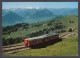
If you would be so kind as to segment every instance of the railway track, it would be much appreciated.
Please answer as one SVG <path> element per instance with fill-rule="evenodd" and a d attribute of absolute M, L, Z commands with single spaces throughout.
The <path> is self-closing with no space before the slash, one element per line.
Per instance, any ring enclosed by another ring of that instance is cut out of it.
<path fill-rule="evenodd" d="M 20 44 L 22 45 L 17 45 L 9 46 L 5 46 L 2 48 L 2 52 L 3 54 L 10 53 L 15 53 L 21 51 L 31 49 L 27 47 L 26 48 L 24 44 Z M 63 35 L 59 36 L 60 39 L 70 34 L 70 32 L 67 33 Z"/>
<path fill-rule="evenodd" d="M 59 37 L 59 38 L 63 38 L 71 34 L 71 32 L 69 32 L 60 36 Z"/>
<path fill-rule="evenodd" d="M 9 48 L 19 46 L 25 45 L 23 44 L 19 44 L 17 45 L 7 46 L 3 46 L 3 48 Z"/>
<path fill-rule="evenodd" d="M 22 45 L 18 45 L 6 47 L 3 47 L 2 52 L 3 54 L 8 53 L 15 53 L 21 51 L 28 49 L 30 49 L 30 48 L 25 47 L 23 43 Z"/>

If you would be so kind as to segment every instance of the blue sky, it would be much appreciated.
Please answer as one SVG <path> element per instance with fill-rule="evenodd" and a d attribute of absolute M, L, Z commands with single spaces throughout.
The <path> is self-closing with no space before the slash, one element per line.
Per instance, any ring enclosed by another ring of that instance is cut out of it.
<path fill-rule="evenodd" d="M 2 2 L 2 8 L 7 8 L 5 9 L 14 8 L 20 8 L 31 7 L 35 7 L 48 8 L 78 8 L 78 2 Z"/>

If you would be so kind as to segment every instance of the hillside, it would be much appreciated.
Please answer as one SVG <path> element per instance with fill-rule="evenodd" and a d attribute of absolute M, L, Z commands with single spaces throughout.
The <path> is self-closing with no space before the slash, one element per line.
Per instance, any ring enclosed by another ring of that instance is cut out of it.
<path fill-rule="evenodd" d="M 35 13 L 31 15 L 31 18 L 36 19 L 36 18 L 47 17 L 53 16 L 53 13 L 46 9 L 44 9 L 42 10 L 36 11 Z"/>
<path fill-rule="evenodd" d="M 35 23 L 30 24 L 26 23 L 17 24 L 13 26 L 10 26 L 3 28 L 3 38 L 7 40 L 8 39 L 10 38 L 16 40 L 17 38 L 18 40 L 21 39 L 19 42 L 22 42 L 25 37 L 28 37 L 26 38 L 30 37 L 34 37 L 42 35 L 48 33 L 55 33 L 53 32 L 59 33 L 59 34 L 64 32 L 68 32 L 69 27 L 73 28 L 75 33 L 76 31 L 78 34 L 78 17 L 77 17 L 73 15 L 69 15 L 71 16 L 67 16 L 59 18 L 49 20 L 41 22 Z M 17 41 L 17 43 L 18 43 L 18 42 Z"/>
<path fill-rule="evenodd" d="M 26 50 L 19 52 L 11 54 L 3 54 L 3 56 L 78 56 L 78 34 L 77 36 L 72 34 L 73 35 L 71 35 L 67 38 L 63 38 L 62 41 L 55 43 L 51 45 L 49 45 L 43 48 L 38 48 L 27 50 Z"/>
<path fill-rule="evenodd" d="M 17 24 L 21 22 L 23 22 L 23 20 L 24 18 L 15 13 L 14 13 L 11 11 L 10 11 L 2 17 L 2 22 L 3 24 L 1 25 L 7 26 L 8 25 L 12 25 Z"/>
<path fill-rule="evenodd" d="M 8 27 L 3 28 L 3 37 L 2 35 L 3 39 L 3 46 L 12 45 L 23 44 L 23 39 L 26 38 L 39 36 L 44 34 L 53 33 L 59 33 L 59 36 L 62 34 L 69 32 L 69 29 L 70 27 L 74 29 L 70 35 L 65 38 L 63 38 L 59 41 L 55 40 L 53 42 L 52 40 L 52 44 L 48 43 L 51 45 L 44 46 L 46 47 L 37 48 L 29 50 L 27 50 L 11 54 L 3 54 L 3 56 L 78 56 L 78 17 L 74 15 L 70 15 L 68 16 L 60 17 L 55 19 L 47 20 L 42 22 L 34 23 L 22 23 L 11 26 L 6 26 Z"/>
<path fill-rule="evenodd" d="M 62 8 L 60 9 L 47 9 L 50 10 L 52 13 L 56 13 L 54 14 L 65 16 L 75 14 L 73 15 L 78 16 L 78 8 Z"/>

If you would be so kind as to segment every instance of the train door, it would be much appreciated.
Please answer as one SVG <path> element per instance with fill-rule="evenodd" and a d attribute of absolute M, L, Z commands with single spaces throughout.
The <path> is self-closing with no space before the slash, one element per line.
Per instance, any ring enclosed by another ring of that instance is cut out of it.
<path fill-rule="evenodd" d="M 45 37 L 43 41 L 46 42 L 47 42 L 47 36 L 46 39 Z"/>
<path fill-rule="evenodd" d="M 27 39 L 27 47 L 29 47 L 30 43 L 29 39 L 28 41 Z"/>
<path fill-rule="evenodd" d="M 26 46 L 28 46 L 28 40 L 26 40 Z"/>

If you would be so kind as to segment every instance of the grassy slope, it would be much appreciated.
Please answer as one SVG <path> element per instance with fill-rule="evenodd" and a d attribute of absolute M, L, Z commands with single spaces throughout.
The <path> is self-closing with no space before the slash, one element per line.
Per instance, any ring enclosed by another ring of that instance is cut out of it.
<path fill-rule="evenodd" d="M 2 56 L 78 56 L 78 36 L 74 35 L 76 36 L 71 35 L 69 38 L 62 38 L 64 39 L 60 42 L 54 44 L 46 47 L 47 48 L 34 49 L 22 51 L 14 54 L 5 54 Z"/>
<path fill-rule="evenodd" d="M 67 16 L 60 18 L 52 19 L 52 20 L 61 21 L 63 24 L 64 25 L 67 27 L 63 29 L 69 30 L 67 29 L 70 27 L 74 27 L 72 28 L 76 29 L 76 32 L 78 32 L 77 29 L 78 29 L 78 18 L 76 16 L 73 15 Z M 27 30 L 18 31 L 16 32 L 12 32 L 10 35 L 5 34 L 7 35 L 3 35 L 3 37 L 8 38 L 8 36 L 12 37 L 13 38 L 20 37 L 21 36 L 22 37 L 27 35 L 25 34 L 31 34 L 29 33 L 35 32 L 41 30 L 45 29 L 43 28 L 49 28 L 54 26 L 49 26 L 45 25 L 47 26 L 42 26 L 31 28 Z M 51 20 L 46 21 L 40 22 L 40 24 L 46 24 L 51 21 Z M 76 23 L 69 23 L 69 20 L 72 20 Z M 37 23 L 36 22 L 36 24 L 37 24 Z"/>
<path fill-rule="evenodd" d="M 5 54 L 2 56 L 78 56 L 78 35 L 74 36 L 72 35 L 68 38 L 63 38 L 63 40 L 62 41 L 52 45 L 48 46 L 44 48 L 36 49 L 27 50 L 13 54 Z M 64 25 L 66 25 L 66 28 L 65 28 L 67 31 L 69 27 L 72 27 L 76 30 L 74 32 L 78 33 L 78 18 L 76 16 L 72 15 L 70 16 L 68 16 L 60 18 L 58 18 L 53 20 L 58 20 L 63 22 Z M 17 37 L 17 34 L 20 34 L 22 36 L 26 35 L 26 33 L 35 32 L 37 31 L 45 28 L 49 28 L 51 26 L 47 26 L 43 27 L 45 26 L 39 26 L 41 27 L 37 27 L 26 30 L 15 32 L 10 34 L 10 37 L 11 36 L 13 37 Z M 75 23 L 74 24 L 70 24 L 68 21 L 69 19 L 73 20 Z M 48 20 L 48 21 L 41 22 L 39 23 L 44 23 L 45 24 L 49 22 L 50 21 L 52 20 Z M 3 35 L 7 37 L 9 36 L 9 35 Z M 63 34 L 62 32 L 61 34 Z"/>

